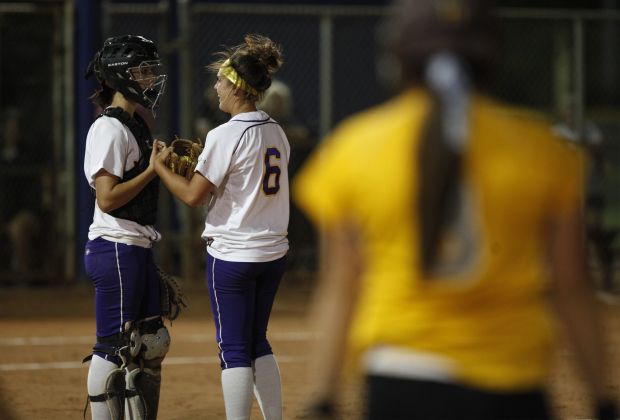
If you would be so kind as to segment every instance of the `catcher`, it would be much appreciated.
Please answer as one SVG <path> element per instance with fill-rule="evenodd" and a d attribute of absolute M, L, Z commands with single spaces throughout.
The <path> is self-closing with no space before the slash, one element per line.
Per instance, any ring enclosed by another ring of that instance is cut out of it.
<path fill-rule="evenodd" d="M 104 110 L 91 126 L 87 136 L 84 163 L 85 175 L 96 197 L 93 221 L 90 227 L 84 256 L 86 272 L 95 287 L 96 329 L 97 338 L 92 353 L 85 360 L 91 360 L 87 381 L 88 401 L 93 419 L 152 419 L 157 419 L 161 378 L 161 365 L 170 346 L 170 337 L 161 317 L 175 319 L 184 304 L 179 288 L 170 276 L 160 274 L 154 262 L 152 247 L 162 237 L 154 226 L 156 220 L 159 185 L 153 166 L 156 155 L 165 145 L 153 139 L 148 126 L 136 111 L 139 105 L 154 112 L 165 85 L 166 75 L 160 74 L 161 64 L 157 50 L 153 42 L 141 36 L 125 35 L 107 39 L 88 67 L 86 77 L 95 76 L 100 86 L 90 99 Z"/>

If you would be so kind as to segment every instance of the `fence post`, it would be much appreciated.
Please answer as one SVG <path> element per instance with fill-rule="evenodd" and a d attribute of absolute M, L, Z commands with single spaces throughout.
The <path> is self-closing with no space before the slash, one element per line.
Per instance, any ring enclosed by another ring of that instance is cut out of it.
<path fill-rule="evenodd" d="M 64 276 L 66 280 L 76 281 L 76 228 L 75 224 L 76 218 L 76 178 L 77 174 L 69 163 L 75 161 L 75 100 L 74 96 L 75 92 L 74 82 L 75 78 L 74 63 L 74 55 L 70 53 L 64 53 L 62 59 L 63 74 L 61 83 L 62 87 L 62 105 L 63 113 L 62 117 L 63 141 L 64 150 L 60 151 L 63 156 L 60 161 L 64 162 L 65 171 L 61 181 L 64 191 L 65 198 L 63 227 L 66 246 L 65 251 Z M 65 0 L 62 13 L 62 50 L 66 52 L 74 52 L 74 32 L 75 28 L 74 5 L 72 0 Z"/>
<path fill-rule="evenodd" d="M 80 77 L 75 77 L 76 111 L 76 126 L 74 166 L 77 175 L 75 180 L 76 196 L 76 214 L 75 220 L 77 224 L 75 253 L 76 259 L 76 278 L 84 281 L 85 275 L 82 257 L 87 238 L 88 228 L 92 219 L 94 204 L 94 198 L 84 177 L 78 175 L 83 173 L 83 159 L 85 151 L 85 140 L 90 126 L 93 120 L 95 111 L 94 106 L 88 103 L 87 99 L 95 89 L 95 82 L 94 78 L 87 80 L 83 77 L 85 70 L 101 43 L 101 32 L 100 28 L 101 16 L 101 10 L 98 2 L 84 1 L 77 1 L 75 5 L 76 9 L 76 18 L 75 73 Z"/>
<path fill-rule="evenodd" d="M 333 74 L 333 17 L 329 15 L 325 14 L 320 17 L 319 61 L 320 59 L 319 80 L 319 90 L 320 94 L 319 101 L 320 105 L 319 114 L 320 118 L 319 127 L 319 134 L 322 139 L 328 133 L 331 128 L 332 120 L 333 86 L 332 78 Z"/>

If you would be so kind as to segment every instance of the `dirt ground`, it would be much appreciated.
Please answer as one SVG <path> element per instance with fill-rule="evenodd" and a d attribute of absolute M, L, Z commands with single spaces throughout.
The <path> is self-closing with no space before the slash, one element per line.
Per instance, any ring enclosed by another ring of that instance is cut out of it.
<path fill-rule="evenodd" d="M 80 419 L 84 408 L 87 365 L 80 362 L 88 354 L 94 341 L 93 291 L 87 286 L 59 289 L 0 289 L 0 401 L 11 413 L 0 411 L 0 419 Z M 224 419 L 224 411 L 216 346 L 213 338 L 214 332 L 205 288 L 198 285 L 189 289 L 190 308 L 171 326 L 172 348 L 164 363 L 159 418 L 166 420 Z M 277 300 L 269 330 L 270 340 L 280 364 L 286 420 L 302 418 L 302 409 L 307 400 L 306 365 L 310 344 L 314 337 L 307 327 L 306 316 L 310 295 L 308 287 L 284 287 Z M 591 417 L 583 388 L 572 367 L 570 352 L 563 349 L 558 354 L 556 368 L 551 383 L 554 399 L 553 404 L 559 419 L 583 419 Z M 615 361 L 614 372 L 620 365 L 620 306 L 600 303 L 607 322 L 609 344 Z M 341 410 L 345 419 L 356 419 L 360 413 L 355 385 L 351 382 L 345 387 Z M 262 418 L 255 402 L 252 419 Z"/>

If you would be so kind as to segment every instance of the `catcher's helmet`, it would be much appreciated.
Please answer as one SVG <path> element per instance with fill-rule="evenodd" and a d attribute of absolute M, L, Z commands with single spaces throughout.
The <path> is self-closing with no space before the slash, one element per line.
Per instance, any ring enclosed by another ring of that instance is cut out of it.
<path fill-rule="evenodd" d="M 97 77 L 98 81 L 123 94 L 127 99 L 132 100 L 150 109 L 156 108 L 159 97 L 163 93 L 167 76 L 161 73 L 161 62 L 155 45 L 152 41 L 141 36 L 125 35 L 108 38 L 105 42 L 102 49 L 97 53 L 89 65 L 86 74 L 87 78 L 93 74 Z"/>

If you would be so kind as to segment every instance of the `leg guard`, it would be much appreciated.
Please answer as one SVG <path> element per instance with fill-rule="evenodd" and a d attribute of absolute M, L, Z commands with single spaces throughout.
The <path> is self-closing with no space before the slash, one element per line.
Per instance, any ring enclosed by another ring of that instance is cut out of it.
<path fill-rule="evenodd" d="M 136 378 L 141 372 L 140 367 L 136 367 L 132 370 L 127 372 L 125 377 L 126 387 L 125 393 L 127 400 L 127 420 L 145 420 L 147 417 L 147 405 L 145 399 L 138 390 L 136 383 Z"/>
<path fill-rule="evenodd" d="M 126 391 L 128 415 L 128 419 L 153 420 L 157 418 L 161 379 L 161 364 L 170 347 L 170 337 L 167 329 L 161 319 L 157 318 L 137 321 L 131 328 L 129 351 L 132 357 L 132 363 L 127 366 L 126 381 Z"/>
<path fill-rule="evenodd" d="M 161 375 L 152 375 L 143 370 L 137 368 L 128 372 L 126 376 L 126 381 L 127 387 L 126 392 L 128 408 L 128 419 L 145 420 L 143 419 L 153 420 L 157 418 L 161 379 Z"/>
<path fill-rule="evenodd" d="M 89 371 L 87 388 L 89 392 L 84 410 L 84 418 L 85 418 L 89 403 L 98 403 L 91 406 L 92 415 L 93 419 L 103 418 L 107 419 L 111 417 L 114 420 L 123 419 L 125 402 L 125 382 L 124 367 L 120 367 L 121 359 L 118 354 L 118 350 L 128 345 L 129 339 L 122 334 L 116 334 L 108 337 L 97 337 L 97 342 L 93 348 L 93 353 L 85 358 L 84 362 L 91 360 L 91 366 Z M 94 354 L 98 356 L 93 358 Z"/>
<path fill-rule="evenodd" d="M 94 396 L 88 395 L 88 402 L 106 402 L 112 420 L 124 420 L 125 392 L 125 374 L 124 370 L 119 368 L 111 371 L 106 380 L 104 393 Z"/>

